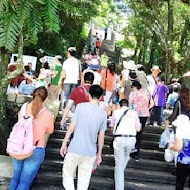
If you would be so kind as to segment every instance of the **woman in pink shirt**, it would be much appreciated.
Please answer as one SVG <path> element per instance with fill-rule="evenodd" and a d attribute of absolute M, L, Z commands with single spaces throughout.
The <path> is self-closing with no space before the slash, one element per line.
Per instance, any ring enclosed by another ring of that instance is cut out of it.
<path fill-rule="evenodd" d="M 135 147 L 137 150 L 138 151 L 130 155 L 137 161 L 139 160 L 139 150 L 141 146 L 142 133 L 145 126 L 147 120 L 150 115 L 149 110 L 151 108 L 152 104 L 152 99 L 150 94 L 148 90 L 144 88 L 141 88 L 141 84 L 136 80 L 132 83 L 132 91 L 129 96 L 129 106 L 130 108 L 135 110 L 137 113 L 139 117 L 141 125 L 142 125 L 142 129 L 141 131 L 137 133 L 136 138 L 136 143 Z"/>
<path fill-rule="evenodd" d="M 40 166 L 44 159 L 45 153 L 45 146 L 44 148 L 45 140 L 45 134 L 49 134 L 53 133 L 54 127 L 54 121 L 52 113 L 43 106 L 43 103 L 47 97 L 48 93 L 47 94 L 47 89 L 44 87 L 38 87 L 33 93 L 33 99 L 30 103 L 26 103 L 21 107 L 21 111 L 19 112 L 18 119 L 22 119 L 20 118 L 23 117 L 23 113 L 24 113 L 23 109 L 25 109 L 28 116 L 31 116 L 33 119 L 33 145 L 37 147 L 34 149 L 33 153 L 30 157 L 23 160 L 21 160 L 13 159 L 13 170 L 14 168 L 13 176 L 10 183 L 9 188 L 9 190 L 28 190 L 40 167 Z"/>

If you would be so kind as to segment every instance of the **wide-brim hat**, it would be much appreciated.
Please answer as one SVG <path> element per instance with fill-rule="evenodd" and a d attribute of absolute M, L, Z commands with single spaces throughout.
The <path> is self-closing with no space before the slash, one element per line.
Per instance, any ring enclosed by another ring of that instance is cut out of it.
<path fill-rule="evenodd" d="M 76 47 L 70 47 L 69 46 L 68 51 L 75 51 L 76 53 Z"/>
<path fill-rule="evenodd" d="M 149 70 L 153 71 L 154 70 L 158 70 L 160 73 L 161 71 L 159 67 L 160 66 L 155 65 Z"/>
<path fill-rule="evenodd" d="M 62 56 L 61 55 L 57 55 L 56 54 L 55 59 L 62 59 Z"/>

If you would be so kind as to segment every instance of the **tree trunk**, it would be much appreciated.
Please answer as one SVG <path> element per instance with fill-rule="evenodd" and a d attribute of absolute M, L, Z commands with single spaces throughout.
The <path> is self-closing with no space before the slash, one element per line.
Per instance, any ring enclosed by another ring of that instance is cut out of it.
<path fill-rule="evenodd" d="M 137 41 L 134 54 L 133 57 L 133 58 L 135 61 L 136 63 L 138 59 L 138 51 L 140 46 L 141 38 L 140 36 L 135 37 L 137 38 Z"/>
<path fill-rule="evenodd" d="M 138 59 L 138 63 L 141 64 L 142 63 L 142 59 L 144 50 L 144 46 L 145 38 L 143 38 L 145 37 L 141 38 L 140 45 L 140 51 Z"/>
<path fill-rule="evenodd" d="M 151 43 L 150 47 L 151 45 L 150 50 L 151 48 L 150 52 L 149 65 L 148 63 L 149 68 L 153 68 L 152 67 L 154 60 L 155 47 L 154 44 L 156 41 L 156 35 L 154 32 L 151 40 Z"/>
<path fill-rule="evenodd" d="M 168 48 L 167 53 L 168 61 L 166 63 L 166 74 L 167 72 L 166 78 L 166 82 L 169 82 L 170 79 L 171 69 L 175 65 L 173 57 L 173 25 L 174 21 L 173 10 L 173 2 L 174 4 L 173 0 L 168 0 L 168 41 L 167 45 L 168 43 Z"/>
<path fill-rule="evenodd" d="M 145 65 L 146 59 L 147 45 L 147 40 L 148 39 L 144 38 L 143 45 L 143 51 L 142 60 L 142 64 Z"/>
<path fill-rule="evenodd" d="M 187 39 L 188 33 L 188 29 L 190 25 L 190 22 L 187 18 L 185 21 L 184 29 L 183 27 L 180 43 L 180 48 L 179 49 L 180 55 L 181 53 L 184 57 L 184 52 L 185 48 L 184 50 L 185 42 Z"/>
<path fill-rule="evenodd" d="M 6 141 L 8 134 L 8 129 L 6 115 L 6 92 L 7 88 L 3 85 L 3 79 L 6 75 L 7 65 L 9 58 L 9 56 L 8 51 L 4 50 L 6 49 L 2 47 L 1 50 L 0 54 L 1 60 L 1 69 L 2 67 L 0 74 L 0 108 L 0 153 L 5 153 Z"/>
<path fill-rule="evenodd" d="M 7 120 L 6 111 L 6 107 L 7 95 L 6 97 L 7 88 L 11 80 L 12 79 L 14 78 L 23 71 L 23 63 L 22 59 L 23 51 L 23 38 L 21 34 L 19 37 L 18 47 L 18 51 L 17 70 L 9 74 L 7 72 L 7 67 L 9 59 L 9 53 L 5 48 L 1 48 L 0 56 L 1 60 L 1 64 L 2 68 L 0 81 L 0 149 L 1 153 L 5 153 L 6 144 L 6 140 L 9 134 L 8 122 Z"/>

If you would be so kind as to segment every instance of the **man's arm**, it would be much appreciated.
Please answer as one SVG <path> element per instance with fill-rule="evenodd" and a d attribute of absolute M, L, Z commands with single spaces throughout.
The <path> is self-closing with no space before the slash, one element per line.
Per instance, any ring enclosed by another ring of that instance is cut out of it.
<path fill-rule="evenodd" d="M 75 123 L 73 122 L 69 125 L 69 129 L 68 127 L 66 134 L 65 135 L 64 141 L 63 139 L 62 145 L 60 150 L 60 154 L 63 158 L 65 154 L 66 154 L 67 150 L 67 142 L 69 139 L 71 135 L 74 131 L 75 127 Z"/>
<path fill-rule="evenodd" d="M 100 165 L 102 161 L 102 150 L 104 143 L 104 141 L 105 131 L 100 131 L 98 137 L 98 150 L 96 160 L 97 165 Z"/>
<path fill-rule="evenodd" d="M 63 79 L 65 79 L 66 74 L 64 68 L 61 73 L 61 75 L 59 80 L 58 85 L 62 87 Z"/>
<path fill-rule="evenodd" d="M 61 123 L 59 124 L 64 125 L 65 122 L 71 108 L 74 102 L 73 100 L 69 99 L 65 108 L 64 111 L 61 121 Z"/>

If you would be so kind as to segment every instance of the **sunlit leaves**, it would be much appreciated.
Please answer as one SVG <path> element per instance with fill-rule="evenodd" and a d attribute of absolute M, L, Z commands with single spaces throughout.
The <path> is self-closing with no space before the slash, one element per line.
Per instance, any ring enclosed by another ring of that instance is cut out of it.
<path fill-rule="evenodd" d="M 42 15 L 45 21 L 45 24 L 50 31 L 53 31 L 58 33 L 59 29 L 60 31 L 60 27 L 59 25 L 60 21 L 58 15 L 58 0 L 45 0 L 45 6 L 43 12 L 42 10 Z"/>
<path fill-rule="evenodd" d="M 13 50 L 15 46 L 19 32 L 19 26 L 18 21 L 16 15 L 16 14 L 5 13 L 1 13 L 0 20 L 0 47 L 4 47 L 9 50 Z"/>

